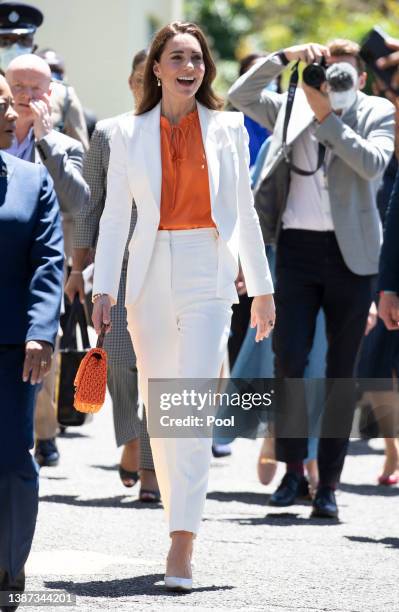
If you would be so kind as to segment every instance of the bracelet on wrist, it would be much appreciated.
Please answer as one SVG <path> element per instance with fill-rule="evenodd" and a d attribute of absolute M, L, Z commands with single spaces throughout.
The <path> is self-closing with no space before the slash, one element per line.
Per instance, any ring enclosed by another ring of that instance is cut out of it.
<path fill-rule="evenodd" d="M 92 295 L 92 302 L 93 304 L 100 298 L 107 295 L 106 293 L 97 293 Z"/>
<path fill-rule="evenodd" d="M 79 270 L 71 270 L 70 273 L 70 275 L 81 275 L 82 277 L 83 272 Z"/>
<path fill-rule="evenodd" d="M 286 66 L 290 63 L 290 61 L 287 57 L 283 50 L 281 50 L 277 52 L 277 55 L 280 59 L 283 65 Z"/>

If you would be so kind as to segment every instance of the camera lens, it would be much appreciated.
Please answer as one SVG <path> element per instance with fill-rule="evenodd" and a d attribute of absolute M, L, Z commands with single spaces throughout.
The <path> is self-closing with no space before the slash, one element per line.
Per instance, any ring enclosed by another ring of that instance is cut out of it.
<path fill-rule="evenodd" d="M 319 64 L 310 64 L 304 69 L 303 74 L 303 80 L 305 84 L 311 87 L 316 89 L 320 89 L 320 86 L 325 82 L 326 78 L 325 70 L 323 66 Z"/>

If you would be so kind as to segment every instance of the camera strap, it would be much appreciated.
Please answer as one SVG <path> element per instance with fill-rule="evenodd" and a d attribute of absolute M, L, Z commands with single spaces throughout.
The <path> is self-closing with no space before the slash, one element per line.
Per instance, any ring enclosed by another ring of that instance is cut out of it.
<path fill-rule="evenodd" d="M 315 174 L 322 166 L 324 162 L 326 150 L 325 146 L 319 142 L 318 149 L 318 153 L 317 168 L 313 171 L 304 170 L 293 164 L 291 157 L 291 153 L 287 144 L 287 137 L 288 127 L 292 112 L 299 76 L 299 72 L 298 68 L 299 64 L 299 59 L 292 69 L 287 96 L 287 101 L 283 127 L 283 139 L 282 143 L 285 159 L 291 170 L 296 173 L 303 176 L 310 176 Z"/>

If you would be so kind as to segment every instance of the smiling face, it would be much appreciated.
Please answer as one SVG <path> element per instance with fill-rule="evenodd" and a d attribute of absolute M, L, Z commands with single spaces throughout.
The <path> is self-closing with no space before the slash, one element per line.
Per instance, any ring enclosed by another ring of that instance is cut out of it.
<path fill-rule="evenodd" d="M 11 146 L 16 127 L 16 119 L 19 117 L 14 109 L 14 102 L 9 85 L 3 76 L 0 75 L 0 149 L 6 149 Z"/>
<path fill-rule="evenodd" d="M 205 74 L 205 65 L 201 46 L 197 38 L 187 33 L 177 34 L 168 40 L 160 57 L 159 62 L 154 61 L 154 74 L 162 81 L 162 95 L 181 101 L 194 97 L 201 85 Z"/>

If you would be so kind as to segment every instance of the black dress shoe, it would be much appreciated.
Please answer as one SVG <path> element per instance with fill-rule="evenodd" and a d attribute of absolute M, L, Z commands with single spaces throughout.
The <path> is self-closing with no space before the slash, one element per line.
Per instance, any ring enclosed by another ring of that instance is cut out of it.
<path fill-rule="evenodd" d="M 323 486 L 318 488 L 313 502 L 313 509 L 310 517 L 323 518 L 338 518 L 338 509 L 335 496 L 335 490 L 328 486 Z"/>
<path fill-rule="evenodd" d="M 42 440 L 38 439 L 36 442 L 34 455 L 36 460 L 40 467 L 53 467 L 58 465 L 60 457 L 55 438 L 51 438 L 46 440 Z"/>
<path fill-rule="evenodd" d="M 309 496 L 309 485 L 307 480 L 305 477 L 293 472 L 287 472 L 284 476 L 277 490 L 274 492 L 269 501 L 269 505 L 280 507 L 288 506 L 294 504 L 297 498 Z"/>
<path fill-rule="evenodd" d="M 11 579 L 8 573 L 4 570 L 0 568 L 0 591 L 6 592 L 19 593 L 23 593 L 25 589 L 25 571 L 23 567 L 14 580 Z M 1 606 L 1 612 L 13 612 L 18 609 L 18 604 L 14 605 Z"/>

